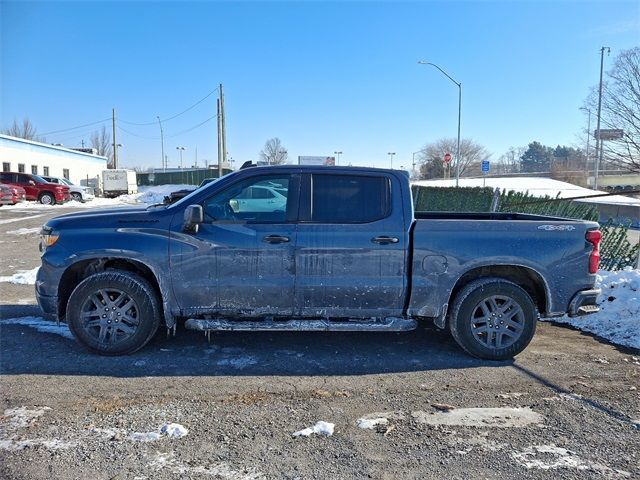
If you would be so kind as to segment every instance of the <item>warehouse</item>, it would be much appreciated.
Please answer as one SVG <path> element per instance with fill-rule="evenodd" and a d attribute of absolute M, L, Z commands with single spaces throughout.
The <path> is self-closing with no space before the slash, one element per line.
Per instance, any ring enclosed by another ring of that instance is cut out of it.
<path fill-rule="evenodd" d="M 73 150 L 66 148 L 0 134 L 0 158 L 3 172 L 19 172 L 66 178 L 79 185 L 86 185 L 88 180 L 94 184 L 96 177 L 101 177 L 102 171 L 107 168 L 107 158 L 92 154 Z"/>

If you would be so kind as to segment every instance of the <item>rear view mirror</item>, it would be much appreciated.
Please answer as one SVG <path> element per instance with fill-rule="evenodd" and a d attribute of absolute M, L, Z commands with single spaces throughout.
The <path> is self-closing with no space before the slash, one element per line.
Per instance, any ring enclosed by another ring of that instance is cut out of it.
<path fill-rule="evenodd" d="M 187 232 L 196 233 L 198 232 L 199 224 L 204 221 L 203 209 L 201 205 L 189 205 L 184 212 L 184 216 L 183 231 Z"/>

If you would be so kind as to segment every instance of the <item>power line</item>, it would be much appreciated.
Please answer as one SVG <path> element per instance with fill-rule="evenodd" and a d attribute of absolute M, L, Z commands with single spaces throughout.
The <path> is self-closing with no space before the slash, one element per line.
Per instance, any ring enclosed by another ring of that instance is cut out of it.
<path fill-rule="evenodd" d="M 210 92 L 204 97 L 199 100 L 194 104 L 179 113 L 161 120 L 163 122 L 171 120 L 180 116 L 194 108 L 208 98 L 218 90 L 218 86 L 217 88 Z M 155 125 L 156 121 L 141 123 L 131 122 L 120 119 L 121 122 L 132 125 L 141 126 Z"/>
<path fill-rule="evenodd" d="M 111 117 L 98 121 L 69 128 L 53 131 L 41 133 L 38 134 L 41 135 L 49 135 L 51 134 L 64 132 L 74 130 L 85 127 L 98 124 L 103 123 L 106 121 L 111 120 Z"/>
<path fill-rule="evenodd" d="M 165 137 L 168 138 L 172 138 L 189 132 L 207 123 L 213 119 L 217 117 L 217 115 L 212 115 L 214 116 L 210 117 L 202 122 L 195 126 L 175 134 Z"/>
<path fill-rule="evenodd" d="M 145 139 L 156 140 L 160 138 L 161 137 L 157 137 L 145 136 L 134 133 L 126 129 L 125 129 L 119 125 L 118 124 L 117 128 L 122 131 L 130 135 L 140 138 Z"/>

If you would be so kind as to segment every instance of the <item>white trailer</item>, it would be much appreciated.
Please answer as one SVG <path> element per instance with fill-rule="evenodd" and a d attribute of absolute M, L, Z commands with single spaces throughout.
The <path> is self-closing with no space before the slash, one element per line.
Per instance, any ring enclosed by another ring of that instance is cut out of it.
<path fill-rule="evenodd" d="M 137 179 L 136 172 L 132 170 L 122 169 L 111 169 L 102 171 L 103 185 L 103 195 L 106 197 L 116 197 L 125 194 L 133 194 L 137 193 Z"/>

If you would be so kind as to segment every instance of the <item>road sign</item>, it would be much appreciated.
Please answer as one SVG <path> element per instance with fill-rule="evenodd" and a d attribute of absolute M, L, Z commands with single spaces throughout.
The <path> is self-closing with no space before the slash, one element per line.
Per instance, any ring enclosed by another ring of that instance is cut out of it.
<path fill-rule="evenodd" d="M 594 138 L 602 140 L 614 140 L 619 139 L 623 137 L 623 129 L 601 129 L 594 131 Z"/>
<path fill-rule="evenodd" d="M 450 153 L 448 152 L 446 152 L 444 156 L 444 160 L 447 164 L 448 163 L 452 160 L 452 157 Z"/>
<path fill-rule="evenodd" d="M 483 174 L 485 174 L 489 172 L 490 168 L 490 164 L 489 160 L 483 160 L 481 164 L 481 169 Z"/>

